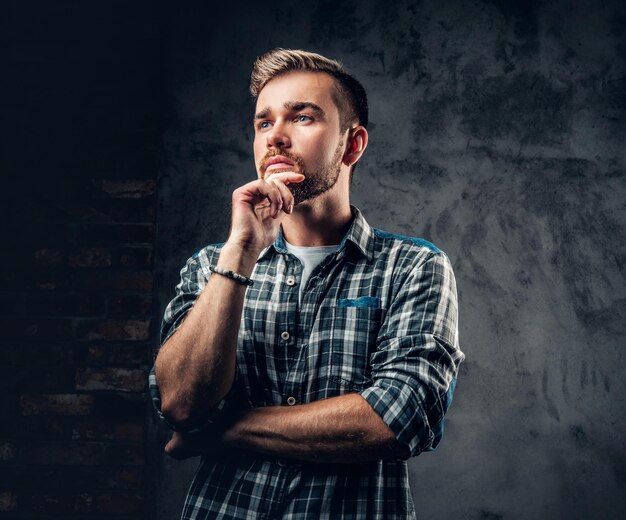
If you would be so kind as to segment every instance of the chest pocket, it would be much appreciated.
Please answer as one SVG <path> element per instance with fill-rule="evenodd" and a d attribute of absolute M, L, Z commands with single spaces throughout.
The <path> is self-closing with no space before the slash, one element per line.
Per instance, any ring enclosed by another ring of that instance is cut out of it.
<path fill-rule="evenodd" d="M 364 306 L 341 306 L 328 309 L 330 318 L 329 353 L 329 383 L 337 386 L 336 390 L 338 394 L 362 390 L 371 383 L 371 376 L 370 357 L 376 348 L 377 339 L 382 319 L 383 309 Z"/>

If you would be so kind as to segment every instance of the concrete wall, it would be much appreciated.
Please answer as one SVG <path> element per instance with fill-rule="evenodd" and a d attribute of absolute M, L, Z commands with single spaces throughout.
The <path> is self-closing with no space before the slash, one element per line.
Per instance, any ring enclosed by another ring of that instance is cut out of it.
<path fill-rule="evenodd" d="M 168 71 L 171 119 L 164 135 L 164 158 L 159 181 L 158 258 L 160 305 L 166 304 L 185 258 L 205 244 L 227 238 L 230 192 L 254 176 L 250 120 L 253 106 L 246 88 L 254 57 L 275 46 L 310 49 L 339 59 L 367 86 L 371 108 L 370 145 L 355 175 L 353 201 L 378 228 L 428 238 L 447 252 L 455 268 L 459 287 L 461 341 L 467 356 L 441 448 L 410 461 L 413 494 L 418 512 L 425 519 L 619 518 L 625 511 L 623 332 L 624 328 L 624 198 L 626 71 L 625 9 L 622 2 L 438 1 L 404 2 L 312 2 L 305 6 L 268 1 L 243 9 L 235 6 L 178 8 L 169 14 Z M 180 479 L 189 479 L 195 463 L 168 463 L 161 477 L 160 518 L 173 518 L 180 507 Z"/>

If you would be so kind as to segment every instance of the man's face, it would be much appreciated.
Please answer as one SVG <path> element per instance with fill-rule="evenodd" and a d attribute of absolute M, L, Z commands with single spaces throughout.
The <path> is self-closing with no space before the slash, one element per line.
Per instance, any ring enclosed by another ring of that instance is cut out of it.
<path fill-rule="evenodd" d="M 259 95 L 256 103 L 254 153 L 259 178 L 266 178 L 273 173 L 291 171 L 304 174 L 306 178 L 302 183 L 289 185 L 297 204 L 312 199 L 333 188 L 338 180 L 344 148 L 339 129 L 339 112 L 332 98 L 335 80 L 329 75 L 324 73 L 293 71 L 277 77 L 268 82 Z"/>

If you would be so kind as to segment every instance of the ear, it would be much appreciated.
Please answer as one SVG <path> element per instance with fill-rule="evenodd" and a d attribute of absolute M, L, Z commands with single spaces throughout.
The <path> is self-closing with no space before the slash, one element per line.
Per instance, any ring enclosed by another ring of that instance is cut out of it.
<path fill-rule="evenodd" d="M 345 165 L 350 166 L 356 163 L 360 158 L 367 146 L 368 142 L 368 133 L 365 127 L 361 126 L 357 126 L 349 131 L 348 136 L 348 145 L 343 157 L 342 161 Z"/>

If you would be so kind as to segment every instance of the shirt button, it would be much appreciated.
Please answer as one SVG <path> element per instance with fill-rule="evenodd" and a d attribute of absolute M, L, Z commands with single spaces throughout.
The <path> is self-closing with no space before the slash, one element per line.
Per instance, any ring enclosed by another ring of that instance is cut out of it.
<path fill-rule="evenodd" d="M 285 467 L 286 465 L 286 464 L 285 460 L 281 459 L 278 460 L 278 465 L 281 467 Z"/>
<path fill-rule="evenodd" d="M 291 396 L 289 398 L 288 396 L 287 403 L 290 407 L 291 406 L 295 405 L 296 401 L 295 397 Z"/>
<path fill-rule="evenodd" d="M 290 335 L 288 331 L 285 331 L 281 333 L 281 338 L 286 341 L 287 340 L 290 338 Z"/>
<path fill-rule="evenodd" d="M 289 276 L 286 281 L 287 285 L 292 286 L 294 286 L 296 282 L 295 277 L 291 276 Z"/>

